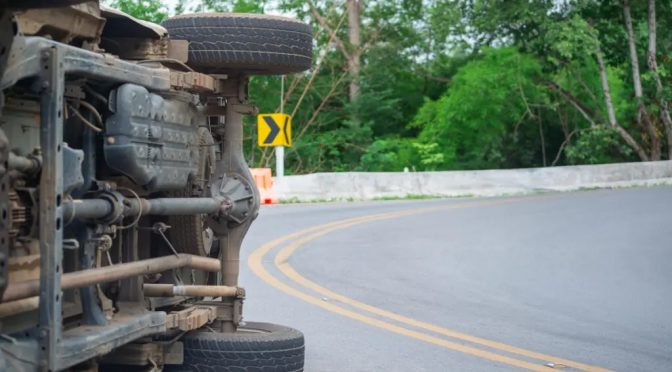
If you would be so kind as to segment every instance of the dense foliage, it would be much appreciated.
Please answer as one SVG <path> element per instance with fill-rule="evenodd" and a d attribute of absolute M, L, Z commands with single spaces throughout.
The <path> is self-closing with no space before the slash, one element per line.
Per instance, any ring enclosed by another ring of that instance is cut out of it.
<path fill-rule="evenodd" d="M 356 170 L 387 171 L 504 168 L 669 159 L 672 152 L 672 126 L 668 107 L 672 96 L 672 32 L 672 2 L 666 1 L 564 0 L 434 0 L 369 0 L 285 0 L 271 1 L 227 0 L 180 1 L 175 9 L 169 9 L 157 0 L 117 0 L 112 4 L 134 15 L 157 22 L 174 13 L 211 10 L 281 13 L 301 18 L 314 25 L 315 63 L 312 71 L 286 77 L 285 109 L 294 115 L 294 147 L 286 151 L 289 173 Z M 279 108 L 280 77 L 253 77 L 250 94 L 262 112 L 274 112 Z M 249 162 L 254 166 L 270 166 L 273 151 L 256 148 L 254 120 L 250 120 L 246 140 Z M 350 38 L 354 19 L 347 11 L 352 4 L 360 8 L 355 22 L 361 29 L 361 42 Z M 354 69 L 353 59 L 361 61 L 361 67 Z"/>

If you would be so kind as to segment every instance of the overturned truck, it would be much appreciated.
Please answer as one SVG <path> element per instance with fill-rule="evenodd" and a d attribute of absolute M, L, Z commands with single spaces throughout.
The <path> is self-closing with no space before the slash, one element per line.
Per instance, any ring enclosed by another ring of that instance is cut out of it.
<path fill-rule="evenodd" d="M 114 370 L 221 371 L 302 371 L 305 345 L 301 332 L 284 326 L 243 321 L 242 308 L 245 292 L 238 282 L 240 246 L 259 210 L 259 196 L 242 153 L 243 116 L 257 113 L 248 100 L 248 76 L 299 72 L 310 68 L 312 51 L 311 27 L 293 19 L 260 15 L 210 13 L 175 16 L 158 26 L 100 6 L 97 1 L 55 0 L 0 0 L 0 371 Z"/>

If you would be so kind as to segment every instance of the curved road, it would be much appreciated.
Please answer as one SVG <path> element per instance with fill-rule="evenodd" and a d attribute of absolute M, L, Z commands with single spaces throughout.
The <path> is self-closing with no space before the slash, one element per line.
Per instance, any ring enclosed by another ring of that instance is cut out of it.
<path fill-rule="evenodd" d="M 671 371 L 672 365 L 672 187 L 599 191 L 500 198 L 264 206 L 246 241 L 242 259 L 247 261 L 240 278 L 248 293 L 244 314 L 247 319 L 277 322 L 301 329 L 306 335 L 307 350 L 306 371 L 434 371 L 549 370 L 553 368 L 565 370 Z"/>

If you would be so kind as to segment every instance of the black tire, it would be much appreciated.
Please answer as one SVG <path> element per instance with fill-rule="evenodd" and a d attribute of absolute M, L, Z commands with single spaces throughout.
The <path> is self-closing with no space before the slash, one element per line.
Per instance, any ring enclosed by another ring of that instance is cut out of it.
<path fill-rule="evenodd" d="M 312 31 L 309 25 L 294 19 L 276 16 L 234 13 L 202 13 L 176 16 L 163 22 L 163 26 L 168 30 L 171 39 L 184 40 L 189 41 L 188 65 L 199 71 L 207 73 L 224 73 L 241 72 L 252 75 L 285 74 L 305 71 L 311 67 L 312 57 Z"/>
<path fill-rule="evenodd" d="M 164 371 L 175 372 L 213 372 L 217 371 L 232 372 L 280 372 L 303 371 L 305 354 L 304 337 L 302 333 L 297 330 L 288 327 L 267 323 L 248 322 L 244 327 L 240 327 L 236 333 L 218 333 L 207 329 L 191 332 L 182 338 L 184 349 L 184 363 L 180 365 L 168 365 L 164 367 Z"/>

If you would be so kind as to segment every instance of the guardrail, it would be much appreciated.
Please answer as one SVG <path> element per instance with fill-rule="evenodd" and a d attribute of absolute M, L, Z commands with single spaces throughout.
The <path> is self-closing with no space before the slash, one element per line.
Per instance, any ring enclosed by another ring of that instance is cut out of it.
<path fill-rule="evenodd" d="M 391 172 L 364 172 L 318 173 L 305 175 L 287 176 L 275 179 L 274 190 L 278 198 L 282 201 L 368 200 L 389 198 L 424 197 L 494 196 L 554 191 L 567 191 L 597 188 L 613 188 L 661 185 L 672 185 L 672 161 L 626 163 L 499 170 L 420 172 L 395 173 Z"/>

